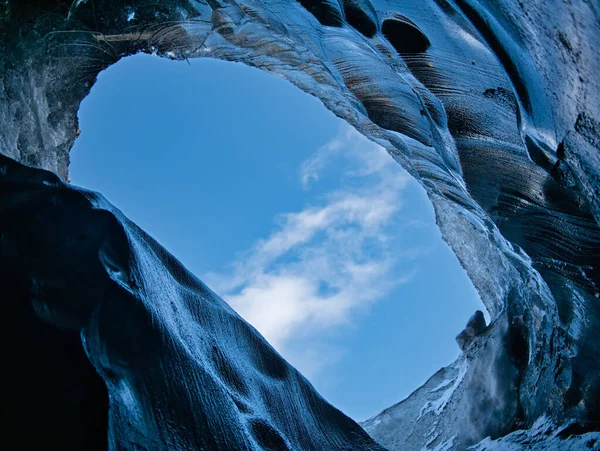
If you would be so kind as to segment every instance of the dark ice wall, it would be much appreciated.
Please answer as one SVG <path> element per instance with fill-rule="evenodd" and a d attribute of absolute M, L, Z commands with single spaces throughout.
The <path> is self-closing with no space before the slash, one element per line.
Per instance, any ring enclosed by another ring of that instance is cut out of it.
<path fill-rule="evenodd" d="M 190 273 L 174 257 L 96 193 L 70 187 L 50 172 L 25 167 L 0 155 L 0 213 L 1 217 L 3 302 L 10 314 L 2 316 L 2 330 L 6 334 L 4 359 L 9 379 L 10 394 L 2 400 L 8 423 L 1 440 L 8 447 L 18 444 L 18 449 L 75 449 L 107 449 L 188 450 L 383 450 L 357 424 L 332 406 L 251 327 L 223 301 Z"/>

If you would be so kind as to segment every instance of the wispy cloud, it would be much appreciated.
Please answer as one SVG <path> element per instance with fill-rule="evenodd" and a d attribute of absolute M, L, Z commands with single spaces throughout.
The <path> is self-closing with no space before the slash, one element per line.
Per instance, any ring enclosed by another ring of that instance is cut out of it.
<path fill-rule="evenodd" d="M 370 141 L 348 125 L 344 125 L 340 130 L 337 136 L 319 149 L 312 157 L 308 159 L 301 165 L 300 172 L 300 179 L 304 189 L 308 189 L 311 182 L 317 181 L 325 168 L 335 159 L 341 157 L 345 157 L 351 159 L 360 164 L 355 171 L 351 171 L 348 175 L 359 176 L 367 176 L 383 170 L 385 168 L 395 169 L 396 176 L 399 172 L 398 168 L 389 155 L 382 147 Z"/>
<path fill-rule="evenodd" d="M 273 232 L 240 255 L 228 273 L 204 275 L 204 280 L 265 336 L 270 343 L 287 357 L 286 350 L 295 339 L 310 334 L 312 340 L 321 333 L 330 333 L 335 327 L 349 324 L 361 310 L 384 297 L 392 288 L 411 279 L 412 273 L 399 274 L 395 269 L 398 255 L 392 252 L 391 243 L 398 232 L 393 225 L 402 206 L 402 191 L 410 179 L 383 149 L 348 126 L 344 126 L 338 135 L 300 167 L 300 182 L 307 191 L 333 165 L 346 167 L 342 188 L 320 197 L 317 204 L 307 205 L 302 211 L 281 214 L 276 219 Z M 294 362 L 305 372 L 316 372 L 322 366 L 306 353 Z M 334 350 L 328 349 L 328 354 L 335 354 Z"/>

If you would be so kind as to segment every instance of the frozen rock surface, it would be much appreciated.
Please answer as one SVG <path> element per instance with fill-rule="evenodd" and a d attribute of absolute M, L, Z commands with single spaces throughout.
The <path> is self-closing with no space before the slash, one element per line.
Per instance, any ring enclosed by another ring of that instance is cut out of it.
<path fill-rule="evenodd" d="M 76 110 L 100 71 L 131 53 L 147 52 L 174 59 L 213 57 L 242 62 L 284 76 L 383 147 L 424 185 L 434 205 L 440 229 L 476 286 L 490 316 L 490 325 L 467 341 L 459 361 L 441 370 L 410 397 L 363 424 L 372 437 L 391 450 L 490 448 L 504 444 L 541 449 L 577 443 L 595 448 L 594 436 L 600 428 L 600 101 L 600 11 L 595 0 L 192 0 L 1 0 L 0 13 L 0 153 L 68 179 L 68 152 L 78 133 Z M 6 160 L 3 177 L 2 238 L 3 290 L 9 291 L 5 331 L 30 331 L 4 341 L 15 359 L 25 352 L 32 357 L 13 382 L 16 388 L 11 410 L 25 409 L 17 397 L 25 392 L 39 407 L 37 416 L 14 416 L 57 440 L 68 440 L 59 427 L 43 429 L 47 417 L 67 430 L 74 420 L 82 425 L 71 436 L 73 443 L 107 427 L 105 412 L 109 404 L 108 443 L 113 449 L 378 449 L 354 423 L 330 407 L 250 328 L 140 230 L 95 195 L 66 187 L 45 173 L 24 169 Z M 78 229 L 89 232 L 102 245 L 76 246 Z M 31 393 L 32 374 L 49 374 Z M 50 415 L 59 400 L 62 415 Z"/>
<path fill-rule="evenodd" d="M 455 338 L 461 350 L 464 350 L 472 340 L 484 330 L 486 326 L 485 318 L 482 311 L 477 310 L 475 314 L 470 318 L 465 329 Z"/>

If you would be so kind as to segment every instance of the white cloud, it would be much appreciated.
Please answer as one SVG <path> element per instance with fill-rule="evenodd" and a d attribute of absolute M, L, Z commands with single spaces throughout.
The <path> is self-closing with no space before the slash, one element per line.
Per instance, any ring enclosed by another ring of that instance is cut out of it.
<path fill-rule="evenodd" d="M 204 280 L 264 335 L 271 344 L 305 372 L 318 372 L 324 362 L 310 358 L 310 352 L 296 353 L 296 359 L 285 352 L 295 339 L 310 334 L 312 344 L 320 334 L 328 334 L 338 326 L 350 324 L 357 313 L 385 296 L 394 287 L 409 280 L 412 274 L 399 274 L 395 269 L 396 257 L 391 248 L 391 241 L 398 232 L 391 226 L 402 206 L 402 190 L 409 181 L 409 176 L 401 170 L 383 148 L 365 138 L 349 126 L 345 126 L 336 137 L 302 165 L 299 179 L 305 189 L 320 178 L 329 165 L 346 163 L 350 165 L 341 188 L 324 196 L 318 205 L 308 205 L 302 211 L 282 214 L 277 219 L 277 227 L 268 238 L 258 241 L 252 248 L 240 255 L 228 274 L 206 274 Z M 325 343 L 329 356 L 337 353 Z"/>
<path fill-rule="evenodd" d="M 383 170 L 385 167 L 396 169 L 396 173 L 400 172 L 389 154 L 380 146 L 375 143 L 370 141 L 347 124 L 344 124 L 336 137 L 317 150 L 314 156 L 308 159 L 301 165 L 300 172 L 300 178 L 303 186 L 306 190 L 311 182 L 319 180 L 320 174 L 331 161 L 333 159 L 342 155 L 348 158 L 354 159 L 361 164 L 358 169 L 349 173 L 349 175 L 360 176 L 367 176 Z M 403 174 L 400 178 L 404 178 Z"/>
<path fill-rule="evenodd" d="M 319 179 L 319 174 L 327 164 L 329 160 L 339 152 L 343 147 L 349 132 L 347 130 L 349 129 L 343 129 L 338 136 L 320 148 L 318 150 L 315 155 L 307 160 L 301 165 L 300 172 L 301 183 L 306 190 L 311 182 Z"/>

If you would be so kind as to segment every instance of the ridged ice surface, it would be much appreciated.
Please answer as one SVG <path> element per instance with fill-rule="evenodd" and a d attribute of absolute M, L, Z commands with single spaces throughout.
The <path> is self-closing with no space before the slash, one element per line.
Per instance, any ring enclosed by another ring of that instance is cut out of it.
<path fill-rule="evenodd" d="M 320 99 L 329 109 L 384 147 L 427 188 L 441 230 L 477 288 L 493 321 L 466 345 L 458 362 L 440 371 L 410 397 L 362 424 L 372 437 L 391 450 L 417 449 L 458 450 L 477 444 L 535 443 L 539 450 L 574 443 L 596 444 L 593 431 L 600 430 L 600 156 L 600 61 L 600 13 L 593 0 L 429 0 L 264 0 L 12 1 L 0 3 L 0 152 L 28 165 L 50 169 L 66 180 L 69 150 L 78 132 L 75 112 L 100 71 L 124 56 L 142 51 L 174 59 L 212 57 L 240 61 L 283 76 Z M 74 227 L 96 227 L 87 213 L 72 224 L 59 216 L 61 205 L 81 204 L 84 211 L 104 208 L 111 226 L 94 232 L 109 242 L 117 241 L 117 256 L 93 249 L 93 257 L 75 267 L 89 266 L 99 276 L 84 284 L 43 254 L 21 259 L 12 278 L 45 293 L 34 265 L 52 268 L 50 280 L 78 284 L 69 302 L 99 302 L 92 319 L 106 306 L 103 279 L 131 301 L 113 304 L 110 328 L 91 337 L 84 331 L 107 323 L 69 325 L 69 331 L 82 327 L 86 354 L 108 387 L 110 410 L 108 435 L 112 447 L 130 449 L 135 444 L 150 449 L 377 449 L 353 422 L 332 409 L 248 326 L 135 226 L 94 196 L 60 185 L 55 215 L 46 216 L 55 248 L 65 249 Z M 19 222 L 3 230 L 2 259 L 10 263 L 12 245 L 43 226 L 36 218 L 51 207 L 26 200 L 52 189 L 39 181 L 3 189 L 3 204 L 16 197 L 27 204 Z M 54 323 L 38 340 L 62 340 L 60 318 L 46 312 L 58 308 L 33 298 L 36 313 Z M 81 353 L 81 367 L 64 369 L 74 374 L 93 374 Z M 88 399 L 104 400 L 102 383 L 97 379 Z M 20 177 L 48 177 L 19 168 Z M 81 397 L 89 391 L 80 383 Z"/>
<path fill-rule="evenodd" d="M 9 417 L 1 440 L 7 444 L 19 444 L 19 449 L 35 449 L 40 442 L 49 449 L 109 449 L 192 450 L 382 450 L 356 423 L 325 401 L 301 374 L 289 365 L 255 330 L 163 248 L 97 193 L 71 187 L 49 172 L 30 169 L 0 155 L 0 209 L 3 219 L 0 231 L 5 242 L 0 263 L 3 299 L 15 312 L 2 320 L 3 331 L 20 345 L 14 361 L 27 359 L 10 373 L 8 386 L 14 387 L 29 381 L 28 387 L 8 395 Z M 61 331 L 48 333 L 43 344 L 29 337 L 46 327 L 47 322 Z M 88 358 L 102 379 L 95 374 L 84 358 Z M 77 341 L 83 342 L 83 350 L 77 352 Z M 46 381 L 54 379 L 60 380 L 56 387 Z M 30 381 L 33 376 L 46 382 Z"/>

